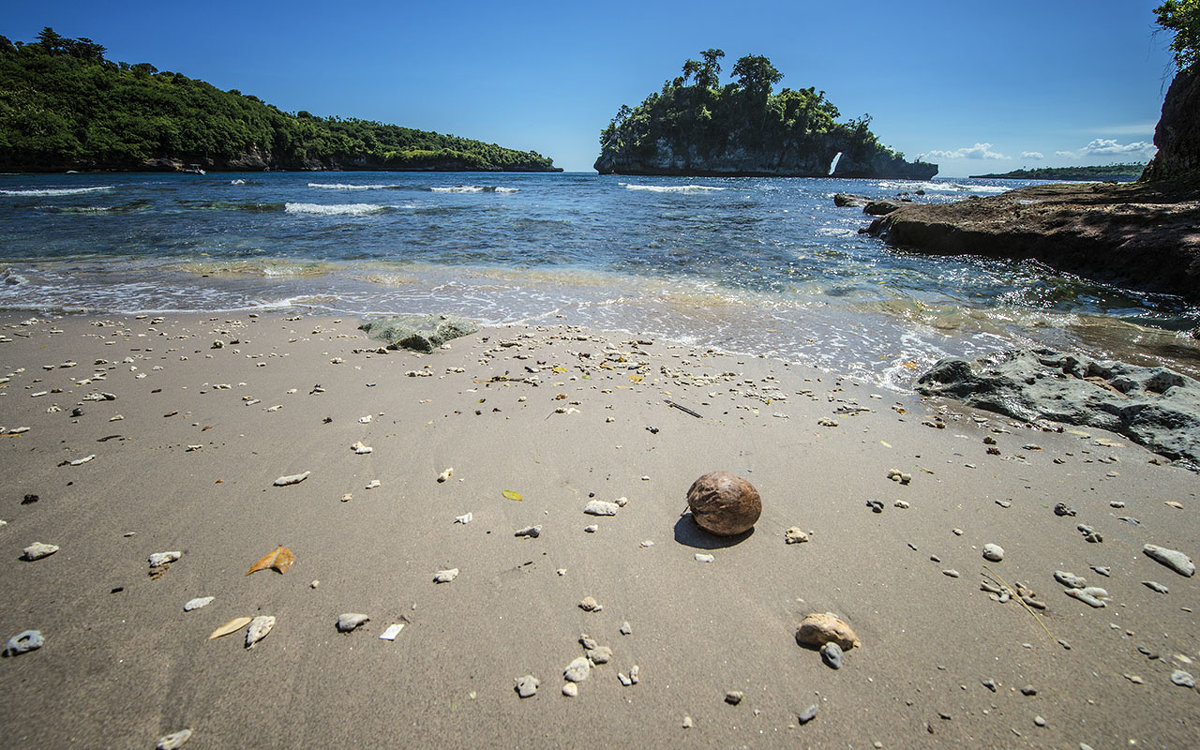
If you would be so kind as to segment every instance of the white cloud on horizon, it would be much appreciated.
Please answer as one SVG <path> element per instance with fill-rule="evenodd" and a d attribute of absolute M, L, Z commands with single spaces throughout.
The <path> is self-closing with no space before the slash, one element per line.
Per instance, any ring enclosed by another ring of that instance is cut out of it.
<path fill-rule="evenodd" d="M 943 159 L 1003 160 L 1009 158 L 1002 154 L 992 151 L 992 143 L 977 143 L 973 146 L 959 148 L 952 151 L 948 150 L 933 150 L 921 155 L 921 157 L 931 157 Z"/>
<path fill-rule="evenodd" d="M 1021 158 L 1039 159 L 1043 159 L 1045 158 L 1043 153 L 1035 151 L 1025 151 L 1021 153 Z"/>
<path fill-rule="evenodd" d="M 1114 139 L 1096 138 L 1077 151 L 1055 151 L 1056 155 L 1066 157 L 1115 156 L 1138 156 L 1149 157 L 1155 152 L 1156 148 L 1153 144 L 1142 141 L 1137 141 L 1126 144 L 1122 144 Z"/>

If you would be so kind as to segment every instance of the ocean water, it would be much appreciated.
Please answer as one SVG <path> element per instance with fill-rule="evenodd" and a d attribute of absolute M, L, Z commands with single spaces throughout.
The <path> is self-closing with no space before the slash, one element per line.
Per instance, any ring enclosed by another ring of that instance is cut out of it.
<path fill-rule="evenodd" d="M 1022 182 L 940 179 L 924 182 L 782 178 L 646 178 L 560 174 L 257 173 L 194 175 L 122 174 L 0 175 L 0 309 L 36 312 L 128 312 L 292 310 L 365 316 L 395 313 L 455 313 L 486 323 L 576 324 L 805 363 L 905 391 L 925 367 L 945 356 L 976 356 L 1017 346 L 1050 345 L 1200 373 L 1200 345 L 1186 333 L 1200 324 L 1200 309 L 1171 296 L 1130 292 L 1051 271 L 1036 263 L 925 256 L 897 251 L 857 231 L 869 222 L 860 210 L 833 206 L 836 191 L 883 197 L 923 191 L 916 200 L 940 202 L 999 193 Z"/>

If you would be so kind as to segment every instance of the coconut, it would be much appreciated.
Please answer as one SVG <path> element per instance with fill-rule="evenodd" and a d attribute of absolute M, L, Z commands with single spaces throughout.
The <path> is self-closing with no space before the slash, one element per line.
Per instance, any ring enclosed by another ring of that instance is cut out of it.
<path fill-rule="evenodd" d="M 719 471 L 703 475 L 694 482 L 687 493 L 688 504 L 697 524 L 708 532 L 721 536 L 731 536 L 743 533 L 751 528 L 761 515 L 762 506 L 759 492 L 746 480 L 729 472 Z"/>

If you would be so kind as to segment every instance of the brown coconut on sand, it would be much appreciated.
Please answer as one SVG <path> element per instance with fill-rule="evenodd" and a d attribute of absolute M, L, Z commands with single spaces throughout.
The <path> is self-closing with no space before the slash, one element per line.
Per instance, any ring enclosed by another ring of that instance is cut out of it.
<path fill-rule="evenodd" d="M 691 486 L 687 494 L 688 504 L 695 521 L 702 529 L 719 536 L 735 536 L 746 532 L 752 528 L 761 515 L 762 507 L 760 495 L 753 485 L 743 478 L 726 471 L 714 471 L 699 477 Z"/>

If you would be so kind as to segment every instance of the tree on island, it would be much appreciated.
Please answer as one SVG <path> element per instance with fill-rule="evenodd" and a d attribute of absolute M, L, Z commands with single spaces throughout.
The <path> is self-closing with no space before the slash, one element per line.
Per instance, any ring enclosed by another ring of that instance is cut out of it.
<path fill-rule="evenodd" d="M 1170 47 L 1174 53 L 1175 61 L 1180 71 L 1191 71 L 1200 59 L 1200 0 L 1167 0 L 1154 9 L 1157 23 L 1165 30 L 1173 31 L 1175 35 Z"/>

